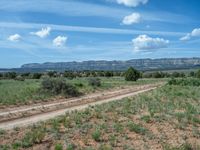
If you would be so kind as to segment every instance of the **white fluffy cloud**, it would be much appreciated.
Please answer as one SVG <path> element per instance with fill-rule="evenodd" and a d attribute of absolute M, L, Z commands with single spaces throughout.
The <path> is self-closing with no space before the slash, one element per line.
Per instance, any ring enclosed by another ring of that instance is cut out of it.
<path fill-rule="evenodd" d="M 117 3 L 120 4 L 124 4 L 125 6 L 132 7 L 136 7 L 141 4 L 145 4 L 149 1 L 147 0 L 117 0 Z"/>
<path fill-rule="evenodd" d="M 197 28 L 193 29 L 194 30 L 190 33 L 188 33 L 184 36 L 179 39 L 182 41 L 190 40 L 192 37 L 200 37 L 200 28 Z"/>
<path fill-rule="evenodd" d="M 51 28 L 49 27 L 45 27 L 47 28 L 42 28 L 42 29 L 36 32 L 31 32 L 30 34 L 38 36 L 41 38 L 45 38 L 46 37 L 50 34 Z"/>
<path fill-rule="evenodd" d="M 192 36 L 196 37 L 200 36 L 200 28 L 197 28 L 193 30 L 191 34 Z"/>
<path fill-rule="evenodd" d="M 142 51 L 153 50 L 167 47 L 169 43 L 169 41 L 161 38 L 153 38 L 146 35 L 139 35 L 138 37 L 132 40 L 135 52 L 136 51 Z"/>
<path fill-rule="evenodd" d="M 53 41 L 53 45 L 54 45 L 58 47 L 60 47 L 64 46 L 68 38 L 64 36 L 57 36 Z"/>
<path fill-rule="evenodd" d="M 13 34 L 15 35 L 10 35 L 8 38 L 9 42 L 10 41 L 18 42 L 21 38 L 22 37 L 18 34 Z"/>
<path fill-rule="evenodd" d="M 141 20 L 141 15 L 138 13 L 132 13 L 131 15 L 125 16 L 122 22 L 123 24 L 127 25 L 136 24 L 134 23 L 139 23 Z"/>

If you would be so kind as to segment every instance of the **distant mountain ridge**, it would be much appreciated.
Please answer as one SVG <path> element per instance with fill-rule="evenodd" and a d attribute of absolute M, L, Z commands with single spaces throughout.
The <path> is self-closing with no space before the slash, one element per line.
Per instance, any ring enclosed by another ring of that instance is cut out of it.
<path fill-rule="evenodd" d="M 34 63 L 26 64 L 22 65 L 20 69 L 23 70 L 32 70 L 30 69 L 37 70 L 44 70 L 42 71 L 49 70 L 63 71 L 66 70 L 78 70 L 76 71 L 83 70 L 125 70 L 129 67 L 131 66 L 137 69 L 142 70 L 162 70 L 185 69 L 200 68 L 200 59 L 199 57 L 195 57 L 193 58 L 170 58 L 150 59 L 133 59 L 125 61 L 116 61 L 118 60 L 110 61 L 103 60 L 95 61 L 89 61 L 75 62 L 77 61 L 69 62 L 48 62 L 40 64 L 41 63 Z"/>

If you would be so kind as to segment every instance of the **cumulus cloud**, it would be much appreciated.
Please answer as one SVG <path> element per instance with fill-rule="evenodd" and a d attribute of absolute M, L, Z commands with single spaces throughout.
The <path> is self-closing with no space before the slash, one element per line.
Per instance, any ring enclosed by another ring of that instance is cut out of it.
<path fill-rule="evenodd" d="M 138 23 L 141 21 L 141 15 L 138 13 L 132 13 L 131 15 L 125 16 L 122 22 L 124 25 L 129 25 L 133 24 Z"/>
<path fill-rule="evenodd" d="M 191 34 L 192 36 L 196 37 L 200 36 L 200 28 L 197 28 L 193 30 Z"/>
<path fill-rule="evenodd" d="M 53 41 L 53 45 L 59 47 L 60 47 L 64 46 L 68 38 L 64 36 L 57 36 Z"/>
<path fill-rule="evenodd" d="M 190 40 L 192 37 L 200 37 L 200 28 L 197 28 L 193 29 L 194 30 L 190 33 L 188 33 L 184 36 L 179 39 L 182 41 Z"/>
<path fill-rule="evenodd" d="M 132 40 L 134 48 L 134 51 L 142 51 L 153 50 L 167 47 L 169 43 L 169 41 L 161 38 L 153 38 L 146 35 L 139 35 L 139 36 Z"/>
<path fill-rule="evenodd" d="M 15 35 L 10 35 L 8 38 L 8 40 L 14 42 L 18 42 L 21 38 L 22 37 L 18 34 L 13 34 Z"/>
<path fill-rule="evenodd" d="M 47 28 L 42 28 L 42 29 L 36 32 L 31 32 L 30 34 L 38 36 L 41 38 L 45 38 L 46 37 L 50 34 L 51 28 L 49 27 L 45 27 Z"/>
<path fill-rule="evenodd" d="M 117 0 L 118 5 L 119 4 L 122 4 L 129 7 L 136 7 L 141 4 L 145 4 L 149 1 L 147 0 Z"/>

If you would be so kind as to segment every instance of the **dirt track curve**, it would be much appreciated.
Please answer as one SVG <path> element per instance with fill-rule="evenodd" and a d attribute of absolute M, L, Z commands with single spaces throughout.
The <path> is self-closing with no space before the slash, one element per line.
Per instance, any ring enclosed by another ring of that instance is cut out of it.
<path fill-rule="evenodd" d="M 0 111 L 0 129 L 11 129 L 17 127 L 27 126 L 38 122 L 47 120 L 74 110 L 80 110 L 84 109 L 89 106 L 92 106 L 113 101 L 120 100 L 124 98 L 134 96 L 138 94 L 152 90 L 162 85 L 164 83 L 161 83 L 157 84 L 153 84 L 136 86 L 130 87 L 123 89 L 92 94 L 91 95 L 83 96 L 78 98 L 64 99 L 58 100 L 57 102 L 53 102 L 45 104 L 38 104 L 30 106 L 25 106 L 14 108 L 9 108 L 1 110 Z"/>

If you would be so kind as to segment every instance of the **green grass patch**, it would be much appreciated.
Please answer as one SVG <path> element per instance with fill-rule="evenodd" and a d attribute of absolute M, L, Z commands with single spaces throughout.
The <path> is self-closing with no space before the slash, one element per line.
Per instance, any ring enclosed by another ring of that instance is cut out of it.
<path fill-rule="evenodd" d="M 33 102 L 42 101 L 51 97 L 55 97 L 57 95 L 47 92 L 41 91 L 41 87 L 42 79 L 26 79 L 25 81 L 7 80 L 0 80 L 0 105 L 14 105 L 27 104 L 31 101 Z M 129 82 L 124 80 L 124 78 L 120 77 L 112 77 L 110 78 L 102 77 L 100 78 L 101 84 L 102 85 L 98 87 L 89 85 L 88 80 L 90 78 L 76 78 L 72 80 L 66 80 L 66 83 L 73 85 L 77 88 L 79 92 L 84 94 L 94 92 L 97 90 L 104 90 L 116 87 L 130 85 L 141 85 L 145 84 L 154 83 L 162 80 L 147 79 L 143 79 L 139 80 L 136 82 Z"/>
<path fill-rule="evenodd" d="M 143 125 L 138 124 L 133 123 L 135 122 L 129 122 L 128 125 L 129 130 L 132 132 L 133 132 L 144 135 L 144 133 L 145 135 L 148 130 L 145 128 L 141 126 Z"/>

